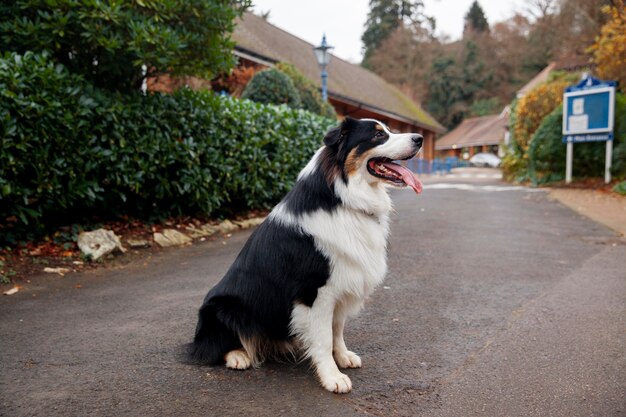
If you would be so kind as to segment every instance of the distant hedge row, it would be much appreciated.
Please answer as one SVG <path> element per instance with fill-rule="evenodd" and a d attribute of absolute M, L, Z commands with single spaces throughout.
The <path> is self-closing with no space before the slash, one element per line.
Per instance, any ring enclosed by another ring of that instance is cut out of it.
<path fill-rule="evenodd" d="M 321 143 L 324 132 L 336 121 L 299 110 L 265 105 L 218 96 L 210 92 L 180 91 L 172 95 L 114 94 L 95 89 L 78 76 L 71 74 L 44 55 L 7 53 L 0 58 L 0 244 L 23 236 L 25 231 L 40 232 L 50 225 L 71 222 L 88 215 L 120 215 L 157 216 L 191 214 L 213 214 L 229 210 L 266 207 L 277 201 L 290 187 L 298 172 Z"/>

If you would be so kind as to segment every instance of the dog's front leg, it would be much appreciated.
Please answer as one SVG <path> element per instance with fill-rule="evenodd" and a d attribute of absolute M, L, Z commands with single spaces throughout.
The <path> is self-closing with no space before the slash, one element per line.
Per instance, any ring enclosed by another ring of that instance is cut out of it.
<path fill-rule="evenodd" d="M 335 308 L 333 319 L 333 356 L 338 366 L 342 368 L 360 368 L 362 364 L 360 357 L 353 352 L 348 350 L 345 344 L 343 334 L 346 320 L 348 316 L 348 310 L 344 303 L 338 303 Z"/>
<path fill-rule="evenodd" d="M 299 337 L 306 352 L 312 361 L 321 384 L 326 390 L 337 393 L 345 393 L 350 392 L 352 387 L 350 379 L 344 374 L 340 372 L 333 357 L 333 316 L 335 305 L 335 297 L 328 288 L 320 288 L 313 305 L 309 307 L 299 304 L 294 307 L 292 319 L 292 328 L 295 334 Z"/>

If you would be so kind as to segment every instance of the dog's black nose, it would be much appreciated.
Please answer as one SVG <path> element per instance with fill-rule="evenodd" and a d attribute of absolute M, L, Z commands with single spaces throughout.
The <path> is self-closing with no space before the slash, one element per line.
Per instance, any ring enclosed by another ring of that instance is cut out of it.
<path fill-rule="evenodd" d="M 414 134 L 411 138 L 414 143 L 418 146 L 422 146 L 423 142 L 423 136 L 418 134 Z"/>

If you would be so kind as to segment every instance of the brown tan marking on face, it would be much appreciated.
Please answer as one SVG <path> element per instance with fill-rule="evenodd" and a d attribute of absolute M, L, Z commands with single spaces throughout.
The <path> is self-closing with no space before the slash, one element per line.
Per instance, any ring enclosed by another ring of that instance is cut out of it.
<path fill-rule="evenodd" d="M 347 158 L 344 166 L 344 170 L 347 175 L 351 176 L 357 173 L 361 165 L 366 164 L 371 157 L 372 152 L 369 151 L 357 156 L 357 148 L 351 150 Z"/>
<path fill-rule="evenodd" d="M 382 125 L 381 125 L 377 123 L 375 126 L 375 129 L 381 131 L 385 131 L 385 130 Z"/>

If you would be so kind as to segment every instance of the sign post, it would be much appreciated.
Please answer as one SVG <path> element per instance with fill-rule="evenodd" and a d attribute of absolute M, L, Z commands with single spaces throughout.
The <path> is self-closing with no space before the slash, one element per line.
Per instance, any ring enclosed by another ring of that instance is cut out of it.
<path fill-rule="evenodd" d="M 609 183 L 611 179 L 610 172 L 612 155 L 615 95 L 615 82 L 599 80 L 595 78 L 587 76 L 579 84 L 568 87 L 565 91 L 563 99 L 563 142 L 567 144 L 566 161 L 566 183 L 572 183 L 573 143 L 606 141 L 605 183 Z"/>

